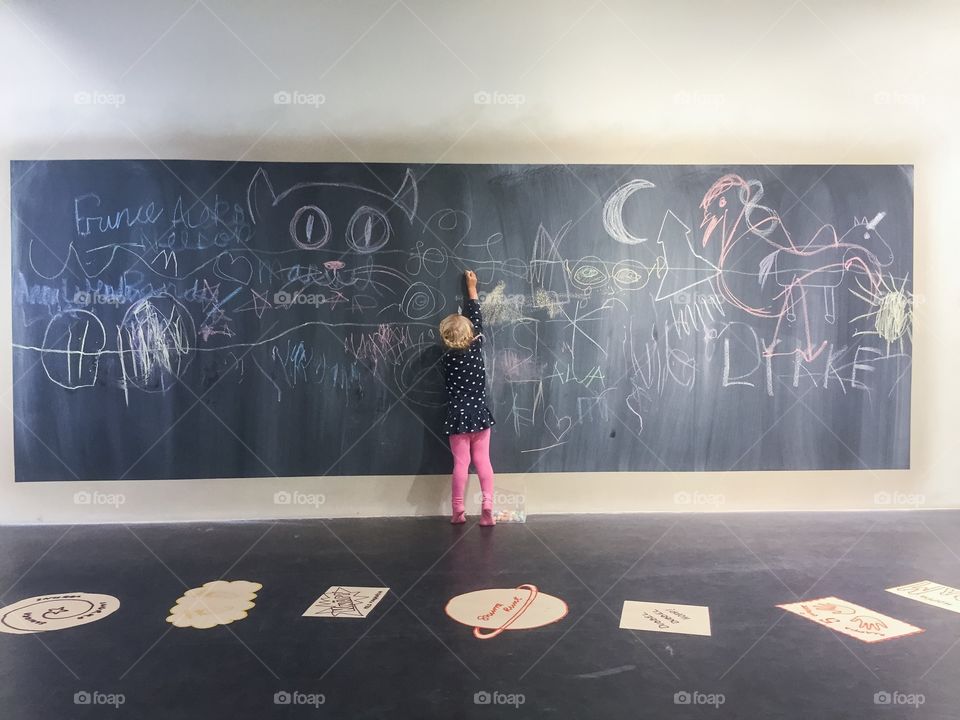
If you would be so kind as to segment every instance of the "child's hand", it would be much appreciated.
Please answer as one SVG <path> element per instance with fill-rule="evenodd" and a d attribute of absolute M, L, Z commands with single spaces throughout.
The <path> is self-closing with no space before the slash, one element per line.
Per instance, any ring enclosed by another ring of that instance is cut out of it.
<path fill-rule="evenodd" d="M 477 291 L 477 278 L 475 273 L 468 269 L 464 274 L 465 281 L 468 292 L 468 296 L 472 299 L 477 299 L 478 296 Z"/>

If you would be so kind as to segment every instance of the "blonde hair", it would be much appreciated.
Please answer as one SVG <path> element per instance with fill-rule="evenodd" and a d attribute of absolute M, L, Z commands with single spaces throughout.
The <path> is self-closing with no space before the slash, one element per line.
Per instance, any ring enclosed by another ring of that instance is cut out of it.
<path fill-rule="evenodd" d="M 461 350 L 467 348 L 471 344 L 474 339 L 474 330 L 472 322 L 466 317 L 460 314 L 451 314 L 441 321 L 439 327 L 440 336 L 443 342 L 448 348 Z"/>

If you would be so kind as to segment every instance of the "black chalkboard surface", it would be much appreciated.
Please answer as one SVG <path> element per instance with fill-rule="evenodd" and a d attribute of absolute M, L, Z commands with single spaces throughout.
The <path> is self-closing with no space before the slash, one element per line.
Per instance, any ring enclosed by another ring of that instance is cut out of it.
<path fill-rule="evenodd" d="M 498 472 L 906 468 L 909 464 L 913 211 L 911 166 L 820 166 L 432 165 L 121 160 L 12 162 L 13 353 L 16 481 L 447 473 L 451 462 L 442 432 L 445 407 L 436 324 L 462 303 L 462 270 L 472 268 L 479 276 L 486 323 L 486 363 L 495 418 L 492 458 Z"/>

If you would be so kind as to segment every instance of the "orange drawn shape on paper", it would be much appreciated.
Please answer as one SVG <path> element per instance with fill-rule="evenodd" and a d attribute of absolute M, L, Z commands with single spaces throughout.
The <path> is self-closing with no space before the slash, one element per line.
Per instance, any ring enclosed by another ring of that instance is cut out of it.
<path fill-rule="evenodd" d="M 508 617 L 504 624 L 490 632 L 485 633 L 481 627 L 475 626 L 473 630 L 473 635 L 478 639 L 490 639 L 500 634 L 511 625 L 526 612 L 538 594 L 538 590 L 535 585 L 527 584 L 518 586 L 518 589 L 527 589 L 529 594 L 528 597 L 517 611 L 512 616 Z M 506 607 L 504 611 L 509 611 L 511 607 Z"/>
<path fill-rule="evenodd" d="M 861 629 L 865 631 L 882 631 L 888 627 L 886 623 L 880 619 L 867 616 L 857 616 L 850 621 L 856 624 Z"/>
<path fill-rule="evenodd" d="M 472 634 L 478 639 L 484 640 L 496 637 L 507 630 L 520 630 L 536 628 L 559 621 L 568 614 L 568 607 L 563 600 L 541 592 L 533 584 L 522 584 L 515 588 L 497 588 L 474 591 L 456 596 L 447 603 L 445 611 L 449 617 L 472 628 Z"/>
<path fill-rule="evenodd" d="M 833 597 L 826 597 L 821 599 L 777 605 L 781 609 L 808 619 L 822 626 L 868 643 L 872 643 L 922 633 L 923 629 L 864 607 Z"/>

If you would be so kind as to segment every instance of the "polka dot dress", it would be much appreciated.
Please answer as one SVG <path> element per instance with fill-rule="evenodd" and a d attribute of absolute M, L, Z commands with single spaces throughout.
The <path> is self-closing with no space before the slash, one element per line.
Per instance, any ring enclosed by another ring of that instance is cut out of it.
<path fill-rule="evenodd" d="M 491 427 L 495 421 L 487 404 L 485 367 L 483 355 L 482 320 L 479 302 L 468 298 L 464 305 L 463 314 L 473 323 L 476 337 L 469 347 L 463 350 L 447 350 L 442 360 L 448 398 L 448 410 L 444 430 L 447 435 L 479 431 Z"/>

